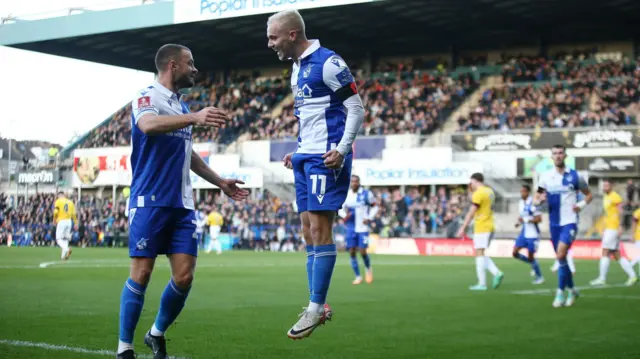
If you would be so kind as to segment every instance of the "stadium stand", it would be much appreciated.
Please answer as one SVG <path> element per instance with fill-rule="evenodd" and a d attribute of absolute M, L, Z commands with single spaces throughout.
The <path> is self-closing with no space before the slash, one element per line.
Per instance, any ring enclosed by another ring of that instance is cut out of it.
<path fill-rule="evenodd" d="M 376 74 L 359 79 L 359 87 L 367 108 L 366 118 L 362 128 L 362 135 L 379 135 L 411 133 L 429 134 L 438 128 L 464 99 L 478 87 L 478 82 L 468 73 L 459 74 L 455 77 L 413 70 L 412 66 L 397 66 L 388 72 Z M 232 119 L 226 127 L 216 131 L 196 129 L 194 136 L 195 142 L 216 142 L 223 145 L 229 144 L 244 133 L 248 133 L 251 140 L 297 138 L 298 124 L 293 114 L 292 101 L 285 105 L 281 114 L 271 119 L 270 111 L 290 93 L 289 79 L 281 77 L 263 78 L 236 75 L 218 83 L 212 75 L 206 75 L 185 97 L 193 112 L 210 105 L 225 109 L 230 112 Z M 78 147 L 85 148 L 127 146 L 130 140 L 130 105 L 125 105 L 107 121 L 91 131 Z"/>
<path fill-rule="evenodd" d="M 194 142 L 216 142 L 222 144 L 227 144 L 233 141 L 246 128 L 251 124 L 256 124 L 261 117 L 267 117 L 270 110 L 290 92 L 290 88 L 282 78 L 259 78 L 255 73 L 253 77 L 242 75 L 231 75 L 224 79 L 216 80 L 216 76 L 209 74 L 203 74 L 195 86 L 184 97 L 193 112 L 197 111 L 206 106 L 214 106 L 227 110 L 230 114 L 231 120 L 227 126 L 218 130 L 207 130 L 196 128 L 194 135 Z M 105 122 L 91 131 L 79 145 L 80 148 L 92 148 L 122 146 L 129 145 L 131 134 L 131 109 L 129 103 L 115 113 Z"/>
<path fill-rule="evenodd" d="M 458 118 L 459 131 L 492 130 L 504 130 L 547 127 L 566 128 L 597 126 L 616 126 L 637 124 L 638 105 L 640 101 L 638 86 L 640 82 L 640 67 L 626 59 L 622 62 L 608 61 L 602 63 L 550 62 L 535 59 L 531 60 L 521 60 L 505 67 L 503 74 L 506 85 L 485 90 L 478 106 L 468 117 Z"/>
<path fill-rule="evenodd" d="M 396 237 L 450 233 L 449 225 L 456 222 L 468 204 L 465 188 L 440 188 L 436 194 L 430 195 L 425 187 L 410 188 L 404 196 L 396 189 L 376 187 L 373 191 L 381 209 L 372 225 L 372 232 L 384 237 Z M 222 233 L 230 234 L 237 238 L 234 247 L 240 249 L 256 248 L 256 241 L 261 246 L 277 239 L 278 227 L 284 226 L 286 235 L 285 240 L 300 244 L 302 240 L 300 230 L 300 220 L 291 203 L 284 201 L 264 190 L 258 197 L 241 203 L 232 201 L 218 193 L 210 192 L 196 204 L 205 215 L 214 209 L 220 212 L 224 219 Z M 10 235 L 17 246 L 54 246 L 55 226 L 53 222 L 52 211 L 55 193 L 37 194 L 26 197 L 1 193 L 0 198 L 0 240 L 5 243 Z M 94 195 L 83 195 L 79 202 L 77 196 L 70 197 L 78 206 L 78 222 L 73 234 L 73 244 L 80 246 L 121 246 L 128 236 L 128 222 L 125 214 L 126 200 L 121 194 L 114 204 L 111 199 L 101 199 Z M 344 223 L 339 219 L 335 230 L 337 234 L 344 234 Z"/>

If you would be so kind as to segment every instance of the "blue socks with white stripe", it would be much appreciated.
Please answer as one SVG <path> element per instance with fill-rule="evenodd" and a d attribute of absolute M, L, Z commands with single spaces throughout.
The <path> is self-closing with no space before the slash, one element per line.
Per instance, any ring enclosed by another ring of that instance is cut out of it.
<path fill-rule="evenodd" d="M 337 256 L 336 245 L 334 244 L 327 245 L 315 246 L 315 253 L 313 265 L 311 302 L 318 304 L 322 307 L 325 303 L 331 279 Z"/>
<path fill-rule="evenodd" d="M 118 354 L 128 350 L 133 350 L 133 341 L 135 330 L 139 320 L 144 304 L 145 287 L 128 278 L 124 286 L 121 297 L 119 339 Z M 165 332 L 178 316 L 183 308 L 190 290 L 190 288 L 184 289 L 179 288 L 171 278 L 161 297 L 160 308 L 153 326 L 150 332 L 152 336 L 163 336 Z"/>
<path fill-rule="evenodd" d="M 146 287 L 135 282 L 130 278 L 128 278 L 125 284 L 121 295 L 120 318 L 119 341 L 120 341 L 118 353 L 125 351 L 123 350 L 133 349 L 133 340 L 134 334 L 143 306 Z"/>
<path fill-rule="evenodd" d="M 150 332 L 151 336 L 163 336 L 168 327 L 173 323 L 180 313 L 184 306 L 190 290 L 190 287 L 186 289 L 180 289 L 171 278 L 169 282 L 161 296 L 160 307 L 154 324 Z"/>
<path fill-rule="evenodd" d="M 531 265 L 531 267 L 535 273 L 536 278 L 541 278 L 542 276 L 540 268 L 538 263 L 536 259 L 534 257 L 533 261 L 529 261 L 529 258 L 520 253 L 517 253 L 517 255 L 515 258 L 520 260 Z"/>

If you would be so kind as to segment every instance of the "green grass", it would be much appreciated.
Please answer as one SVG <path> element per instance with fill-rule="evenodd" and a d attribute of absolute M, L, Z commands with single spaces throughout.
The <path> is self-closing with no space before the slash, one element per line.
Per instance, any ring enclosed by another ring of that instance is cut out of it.
<path fill-rule="evenodd" d="M 308 300 L 304 254 L 235 252 L 220 256 L 201 255 L 193 288 L 184 311 L 168 332 L 170 354 L 192 358 L 246 358 L 257 359 L 360 358 L 365 359 L 436 358 L 536 358 L 639 358 L 640 354 L 637 335 L 640 312 L 640 287 L 585 290 L 574 308 L 551 308 L 552 295 L 515 295 L 514 290 L 554 288 L 556 277 L 549 271 L 550 261 L 541 262 L 548 282 L 540 286 L 532 286 L 527 266 L 512 259 L 495 260 L 507 276 L 501 289 L 482 293 L 470 292 L 467 288 L 476 281 L 473 258 L 374 256 L 375 282 L 371 285 L 351 286 L 352 274 L 346 254 L 340 253 L 328 299 L 334 310 L 334 320 L 303 341 L 291 341 L 285 335 Z M 98 350 L 115 350 L 117 343 L 119 300 L 123 284 L 128 275 L 126 251 L 118 249 L 75 249 L 70 262 L 38 269 L 38 263 L 57 260 L 60 250 L 53 248 L 2 248 L 0 252 L 0 340 L 18 340 Z M 135 344 L 140 354 L 149 354 L 141 339 L 153 322 L 161 293 L 170 277 L 166 258 L 160 258 L 146 295 L 145 309 L 141 318 Z M 100 356 L 0 344 L 0 358 L 87 358 Z M 597 275 L 597 261 L 577 261 L 576 285 L 583 286 Z M 622 283 L 626 278 L 615 262 L 611 265 L 609 283 Z"/>

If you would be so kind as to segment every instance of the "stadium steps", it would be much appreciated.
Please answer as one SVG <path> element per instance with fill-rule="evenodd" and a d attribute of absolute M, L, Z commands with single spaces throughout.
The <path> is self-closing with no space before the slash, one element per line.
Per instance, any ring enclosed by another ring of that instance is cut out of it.
<path fill-rule="evenodd" d="M 450 115 L 443 128 L 443 132 L 450 133 L 457 131 L 458 127 L 458 119 L 462 117 L 469 117 L 469 115 L 479 104 L 483 94 L 486 90 L 502 84 L 502 76 L 488 76 L 481 81 L 481 86 L 475 91 Z"/>
<path fill-rule="evenodd" d="M 223 153 L 228 154 L 232 154 L 239 153 L 241 144 L 245 141 L 250 139 L 250 134 L 246 133 L 239 136 L 236 140 L 229 144 L 224 148 Z M 289 94 L 273 108 L 269 115 L 272 119 L 281 115 L 285 107 L 290 106 L 293 102 L 293 93 Z"/>
<path fill-rule="evenodd" d="M 271 115 L 271 118 L 279 117 L 282 113 L 285 107 L 289 106 L 293 104 L 294 98 L 293 93 L 290 93 L 281 101 L 274 108 L 271 112 L 270 117 Z"/>
<path fill-rule="evenodd" d="M 485 179 L 486 184 L 493 188 L 499 195 L 505 198 L 520 198 L 520 188 L 524 182 L 518 179 L 514 178 L 496 178 L 490 177 Z"/>
<path fill-rule="evenodd" d="M 289 183 L 283 183 L 281 177 L 267 167 L 263 164 L 255 162 L 249 162 L 242 158 L 240 160 L 241 167 L 247 166 L 260 168 L 263 173 L 263 187 L 271 193 L 285 201 L 295 201 L 295 187 Z"/>
<path fill-rule="evenodd" d="M 477 107 L 480 102 L 482 95 L 487 89 L 500 85 L 502 82 L 502 76 L 488 76 L 481 81 L 481 85 L 469 96 L 465 100 L 457 109 L 453 111 L 447 119 L 442 127 L 442 130 L 437 133 L 432 134 L 423 144 L 423 147 L 435 147 L 452 146 L 456 150 L 455 146 L 451 143 L 451 134 L 457 131 L 458 127 L 458 119 L 462 117 L 468 117 L 471 112 Z"/>

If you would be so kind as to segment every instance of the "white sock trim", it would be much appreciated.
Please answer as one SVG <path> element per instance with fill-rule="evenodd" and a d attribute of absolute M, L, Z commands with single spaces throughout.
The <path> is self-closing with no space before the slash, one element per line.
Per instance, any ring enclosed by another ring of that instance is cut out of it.
<path fill-rule="evenodd" d="M 307 310 L 309 312 L 314 313 L 320 313 L 324 311 L 324 305 L 319 303 L 310 302 L 308 307 Z"/>
<path fill-rule="evenodd" d="M 127 343 L 120 341 L 119 341 L 118 345 L 117 354 L 123 353 L 124 351 L 129 350 L 134 350 L 134 347 L 132 343 Z"/>
<path fill-rule="evenodd" d="M 160 331 L 155 325 L 155 323 L 154 323 L 150 331 L 151 336 L 160 337 L 164 336 L 164 332 Z"/>

